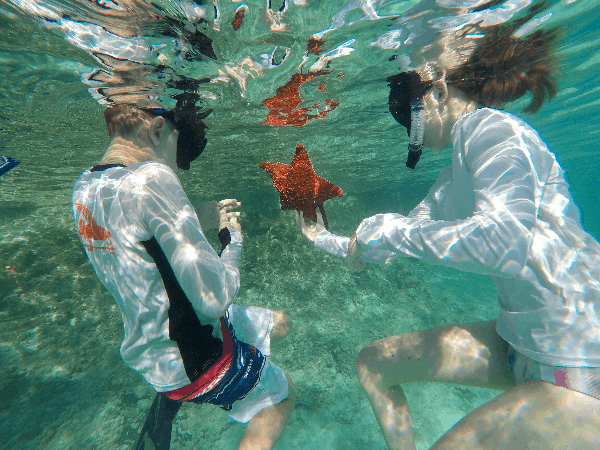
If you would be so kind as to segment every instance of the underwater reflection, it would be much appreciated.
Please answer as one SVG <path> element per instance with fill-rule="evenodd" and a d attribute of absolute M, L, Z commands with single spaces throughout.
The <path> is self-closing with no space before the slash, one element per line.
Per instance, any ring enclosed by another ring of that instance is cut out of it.
<path fill-rule="evenodd" d="M 286 108 L 273 109 L 273 77 L 289 80 L 278 88 L 296 90 L 310 79 L 349 65 L 346 61 L 356 50 L 362 58 L 389 51 L 388 58 L 397 60 L 401 70 L 439 55 L 444 49 L 440 47 L 441 36 L 471 26 L 487 27 L 510 20 L 522 13 L 531 2 L 527 0 L 508 2 L 473 0 L 433 1 L 352 0 L 336 3 L 330 2 L 324 10 L 330 14 L 330 26 L 318 30 L 318 25 L 328 21 L 308 0 L 281 1 L 276 6 L 272 1 L 240 3 L 214 0 L 209 2 L 178 0 L 156 2 L 137 0 L 83 2 L 19 0 L 1 0 L 7 4 L 30 15 L 46 28 L 59 30 L 68 43 L 90 54 L 99 64 L 80 78 L 90 86 L 90 94 L 104 105 L 124 103 L 140 105 L 156 102 L 173 107 L 173 97 L 182 91 L 193 90 L 199 93 L 202 101 L 215 104 L 247 99 L 256 107 L 267 106 L 270 112 L 266 122 L 273 126 L 298 125 L 312 119 L 322 119 L 340 103 L 330 99 L 296 110 L 303 100 L 287 100 Z M 539 2 L 539 16 L 517 32 L 523 34 L 539 26 L 552 17 L 551 2 Z M 479 39 L 480 35 L 474 32 L 465 37 L 466 41 Z M 5 20 L 18 19 L 13 12 L 6 11 Z M 237 92 L 228 87 L 232 81 L 238 86 Z M 199 80 L 210 80 L 208 84 L 198 87 Z M 310 30 L 310 19 L 314 21 L 315 30 Z M 353 83 L 352 75 L 343 84 Z M 366 23 L 370 24 L 368 28 L 357 28 Z M 276 75 L 269 74 L 275 68 Z"/>

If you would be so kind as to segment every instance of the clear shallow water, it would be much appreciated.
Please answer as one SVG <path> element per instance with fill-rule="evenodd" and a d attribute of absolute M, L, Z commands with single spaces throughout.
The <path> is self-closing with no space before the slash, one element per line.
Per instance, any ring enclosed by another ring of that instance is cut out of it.
<path fill-rule="evenodd" d="M 287 310 L 294 320 L 294 332 L 275 349 L 273 359 L 295 380 L 298 406 L 277 448 L 308 449 L 385 448 L 375 419 L 354 375 L 354 359 L 360 348 L 374 339 L 412 330 L 460 322 L 493 319 L 497 313 L 495 288 L 488 278 L 424 264 L 407 258 L 384 267 L 372 266 L 362 273 L 347 272 L 341 261 L 318 252 L 297 232 L 291 211 L 281 211 L 269 176 L 257 165 L 264 161 L 290 162 L 296 143 L 305 145 L 317 173 L 344 189 L 344 195 L 325 204 L 332 231 L 349 235 L 361 219 L 380 211 L 408 211 L 421 199 L 449 159 L 449 153 L 425 154 L 414 172 L 404 167 L 406 135 L 388 113 L 386 77 L 398 71 L 398 59 L 389 59 L 406 51 L 369 45 L 384 33 L 400 27 L 389 19 L 366 20 L 325 33 L 323 50 L 330 51 L 355 38 L 352 53 L 332 60 L 329 75 L 316 78 L 299 89 L 307 107 L 330 98 L 341 106 L 302 127 L 261 127 L 269 111 L 260 104 L 288 81 L 301 63 L 309 36 L 328 29 L 344 1 L 310 2 L 304 7 L 290 2 L 284 21 L 290 25 L 289 31 L 273 31 L 260 19 L 265 2 L 247 2 L 248 14 L 237 32 L 230 25 L 239 3 L 221 1 L 219 31 L 210 20 L 203 29 L 212 38 L 216 60 L 199 56 L 179 61 L 178 47 L 148 28 L 150 46 L 168 43 L 145 60 L 158 64 L 158 52 L 168 56 L 167 64 L 179 78 L 230 77 L 228 81 L 200 85 L 205 104 L 215 110 L 207 119 L 209 144 L 199 161 L 180 177 L 192 203 L 233 196 L 241 201 L 245 243 L 241 267 L 242 283 L 237 302 Z M 63 29 L 45 27 L 11 3 L 0 2 L 0 154 L 15 157 L 22 164 L 0 178 L 0 429 L 0 448 L 14 449 L 125 448 L 135 440 L 153 396 L 150 388 L 121 361 L 118 350 L 122 337 L 121 318 L 110 295 L 102 289 L 84 255 L 72 222 L 69 202 L 71 185 L 83 169 L 99 160 L 108 142 L 100 106 L 80 78 L 101 65 L 90 54 L 63 39 Z M 544 25 L 567 24 L 562 50 L 564 66 L 558 97 L 535 116 L 523 116 L 537 128 L 564 165 L 587 230 L 600 237 L 597 172 L 600 165 L 596 114 L 599 80 L 598 14 L 590 2 L 552 1 L 553 15 Z M 461 417 L 498 393 L 453 385 L 407 385 L 418 449 L 426 449 Z M 245 429 L 214 408 L 185 405 L 176 418 L 171 448 L 235 449 Z M 283 64 L 248 77 L 246 89 L 226 70 L 249 56 L 258 61 L 277 46 L 290 50 Z M 373 2 L 381 16 L 401 13 L 418 2 Z M 87 15 L 98 23 L 102 16 L 81 8 L 79 3 L 56 3 L 73 17 Z M 345 20 L 361 17 L 363 9 L 349 11 Z M 307 69 L 320 55 L 309 54 Z M 511 105 L 510 110 L 518 112 L 526 103 Z M 432 1 L 425 5 L 443 16 Z M 431 31 L 418 37 L 432 41 Z"/>

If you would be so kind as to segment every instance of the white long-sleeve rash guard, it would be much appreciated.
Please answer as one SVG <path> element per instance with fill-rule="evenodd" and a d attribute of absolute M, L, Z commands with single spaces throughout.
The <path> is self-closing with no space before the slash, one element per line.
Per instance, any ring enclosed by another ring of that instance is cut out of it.
<path fill-rule="evenodd" d="M 209 335 L 221 340 L 219 319 L 226 311 L 239 289 L 240 281 L 238 269 L 243 237 L 236 229 L 228 228 L 231 240 L 219 257 L 204 236 L 195 212 L 173 171 L 162 163 L 144 162 L 125 167 L 114 167 L 100 171 L 85 171 L 75 183 L 72 197 L 74 217 L 83 245 L 99 279 L 114 296 L 122 314 L 124 325 L 124 338 L 121 348 L 121 355 L 127 364 L 142 375 L 159 392 L 174 390 L 190 383 L 177 343 L 169 338 L 169 298 L 156 264 L 143 244 L 154 237 L 171 268 L 176 279 L 203 326 L 212 325 Z"/>
<path fill-rule="evenodd" d="M 497 332 L 518 350 L 535 360 L 556 366 L 600 367 L 600 244 L 582 229 L 579 211 L 570 194 L 563 170 L 536 131 L 528 124 L 514 115 L 498 110 L 482 108 L 461 118 L 452 130 L 453 148 L 452 165 L 442 170 L 437 181 L 425 199 L 405 217 L 398 214 L 379 214 L 363 220 L 356 232 L 357 242 L 365 251 L 362 256 L 365 262 L 386 263 L 403 254 L 466 271 L 491 275 L 498 288 L 500 312 L 497 322 Z M 338 256 L 346 256 L 348 239 L 323 231 L 315 241 L 316 247 Z"/>

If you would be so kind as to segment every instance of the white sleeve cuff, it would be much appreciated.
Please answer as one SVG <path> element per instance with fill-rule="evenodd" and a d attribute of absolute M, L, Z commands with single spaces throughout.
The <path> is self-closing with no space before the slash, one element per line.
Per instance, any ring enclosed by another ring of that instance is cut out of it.
<path fill-rule="evenodd" d="M 317 236 L 314 241 L 315 247 L 334 256 L 345 258 L 347 256 L 350 238 L 333 234 L 326 230 L 322 230 Z"/>

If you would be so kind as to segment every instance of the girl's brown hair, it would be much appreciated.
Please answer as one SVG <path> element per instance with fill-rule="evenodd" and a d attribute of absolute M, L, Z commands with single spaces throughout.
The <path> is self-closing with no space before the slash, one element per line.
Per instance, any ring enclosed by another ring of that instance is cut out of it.
<path fill-rule="evenodd" d="M 531 102 L 523 111 L 537 113 L 547 99 L 551 99 L 557 94 L 557 82 L 554 74 L 558 68 L 558 59 L 555 55 L 556 44 L 560 34 L 558 27 L 548 30 L 538 30 L 523 38 L 515 37 L 514 32 L 539 12 L 540 7 L 530 10 L 527 16 L 510 25 L 500 25 L 485 31 L 485 35 L 477 45 L 467 61 L 454 68 L 447 71 L 445 81 L 449 84 L 465 92 L 471 99 L 484 106 L 500 107 L 509 102 L 519 99 L 529 91 L 532 97 Z"/>

